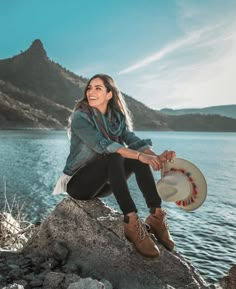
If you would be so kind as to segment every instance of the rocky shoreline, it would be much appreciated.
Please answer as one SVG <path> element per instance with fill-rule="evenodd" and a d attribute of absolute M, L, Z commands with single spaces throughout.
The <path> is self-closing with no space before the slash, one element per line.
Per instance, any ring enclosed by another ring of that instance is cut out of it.
<path fill-rule="evenodd" d="M 219 284 L 207 284 L 196 269 L 177 252 L 169 252 L 156 241 L 161 252 L 160 258 L 147 258 L 138 254 L 131 244 L 126 239 L 123 234 L 122 217 L 119 213 L 104 205 L 100 200 L 88 201 L 75 201 L 70 198 L 64 198 L 56 207 L 43 223 L 33 228 L 30 238 L 22 229 L 17 240 L 22 239 L 22 249 L 8 250 L 0 249 L 0 288 L 8 289 L 12 288 L 23 289 L 78 289 L 82 288 L 95 289 L 192 289 L 236 289 L 236 266 L 232 267 L 228 276 L 223 277 Z M 20 224 L 5 222 L 1 213 L 0 226 L 0 235 L 7 230 L 9 234 Z M 3 248 L 3 238 L 0 246 Z"/>

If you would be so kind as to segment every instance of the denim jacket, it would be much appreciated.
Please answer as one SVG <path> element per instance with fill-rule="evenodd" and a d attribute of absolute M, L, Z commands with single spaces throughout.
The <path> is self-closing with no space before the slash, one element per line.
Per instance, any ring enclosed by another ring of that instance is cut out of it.
<path fill-rule="evenodd" d="M 136 136 L 135 133 L 125 128 L 122 133 L 121 138 L 120 144 L 104 137 L 97 129 L 94 124 L 86 113 L 78 110 L 73 113 L 71 123 L 71 139 L 70 152 L 68 157 L 66 163 L 63 173 L 69 176 L 71 176 L 79 169 L 84 166 L 89 162 L 103 154 L 115 153 L 118 149 L 124 146 L 134 150 L 143 151 L 148 148 L 152 147 L 152 143 L 150 139 L 143 140 Z"/>

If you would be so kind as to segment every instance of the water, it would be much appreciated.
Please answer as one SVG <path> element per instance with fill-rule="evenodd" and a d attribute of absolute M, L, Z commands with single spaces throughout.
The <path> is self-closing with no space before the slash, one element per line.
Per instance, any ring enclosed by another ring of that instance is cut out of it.
<path fill-rule="evenodd" d="M 167 211 L 170 230 L 176 242 L 176 250 L 185 256 L 200 272 L 207 282 L 212 283 L 227 273 L 230 267 L 236 263 L 236 247 L 235 243 L 236 233 L 236 152 L 236 133 L 202 133 L 180 132 L 137 132 L 141 138 L 152 138 L 155 151 L 160 152 L 166 149 L 176 150 L 177 156 L 193 162 L 201 169 L 206 178 L 208 185 L 208 197 L 203 206 L 194 212 L 185 212 L 172 203 L 163 203 Z M 10 204 L 14 196 L 20 204 L 25 204 L 23 209 L 29 221 L 42 220 L 64 196 L 51 196 L 54 186 L 64 166 L 69 149 L 69 142 L 65 131 L 47 131 L 34 130 L 30 131 L 0 131 L 0 195 L 1 207 L 4 203 L 5 182 L 7 194 Z M 129 186 L 139 211 L 139 215 L 145 219 L 148 211 L 132 176 L 129 182 Z M 106 199 L 107 204 L 118 209 L 113 196 Z M 159 179 L 159 173 L 155 171 L 155 178 Z"/>

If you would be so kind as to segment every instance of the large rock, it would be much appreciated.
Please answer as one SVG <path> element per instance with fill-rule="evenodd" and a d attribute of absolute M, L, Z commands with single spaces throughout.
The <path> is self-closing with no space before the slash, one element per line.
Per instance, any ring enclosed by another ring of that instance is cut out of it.
<path fill-rule="evenodd" d="M 123 217 L 117 212 L 107 207 L 100 200 L 84 201 L 76 201 L 70 198 L 66 198 L 57 205 L 55 209 L 40 226 L 38 231 L 33 236 L 25 247 L 23 252 L 25 256 L 40 256 L 46 259 L 50 259 L 57 260 L 61 265 L 68 272 L 77 274 L 84 278 L 91 277 L 98 280 L 105 279 L 111 282 L 112 286 L 117 289 L 144 289 L 172 288 L 185 289 L 189 288 L 193 289 L 197 288 L 201 289 L 209 287 L 192 265 L 185 260 L 181 255 L 176 252 L 169 252 L 162 246 L 158 244 L 161 253 L 159 257 L 151 258 L 141 256 L 126 239 L 123 232 Z"/>
<path fill-rule="evenodd" d="M 236 289 L 236 265 L 233 265 L 229 271 L 229 274 L 228 275 L 223 277 L 220 282 L 221 285 L 223 289 Z"/>

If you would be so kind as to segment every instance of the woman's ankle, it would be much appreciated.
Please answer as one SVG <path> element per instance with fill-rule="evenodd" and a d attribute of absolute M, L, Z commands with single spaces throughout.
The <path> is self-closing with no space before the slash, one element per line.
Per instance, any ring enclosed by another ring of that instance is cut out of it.
<path fill-rule="evenodd" d="M 124 215 L 124 221 L 125 223 L 129 223 L 129 219 L 137 219 L 138 217 L 137 213 L 135 211 L 131 211 L 133 212 L 130 212 Z"/>
<path fill-rule="evenodd" d="M 136 215 L 138 214 L 134 211 L 131 212 L 127 214 L 126 215 L 130 217 L 138 216 Z"/>

